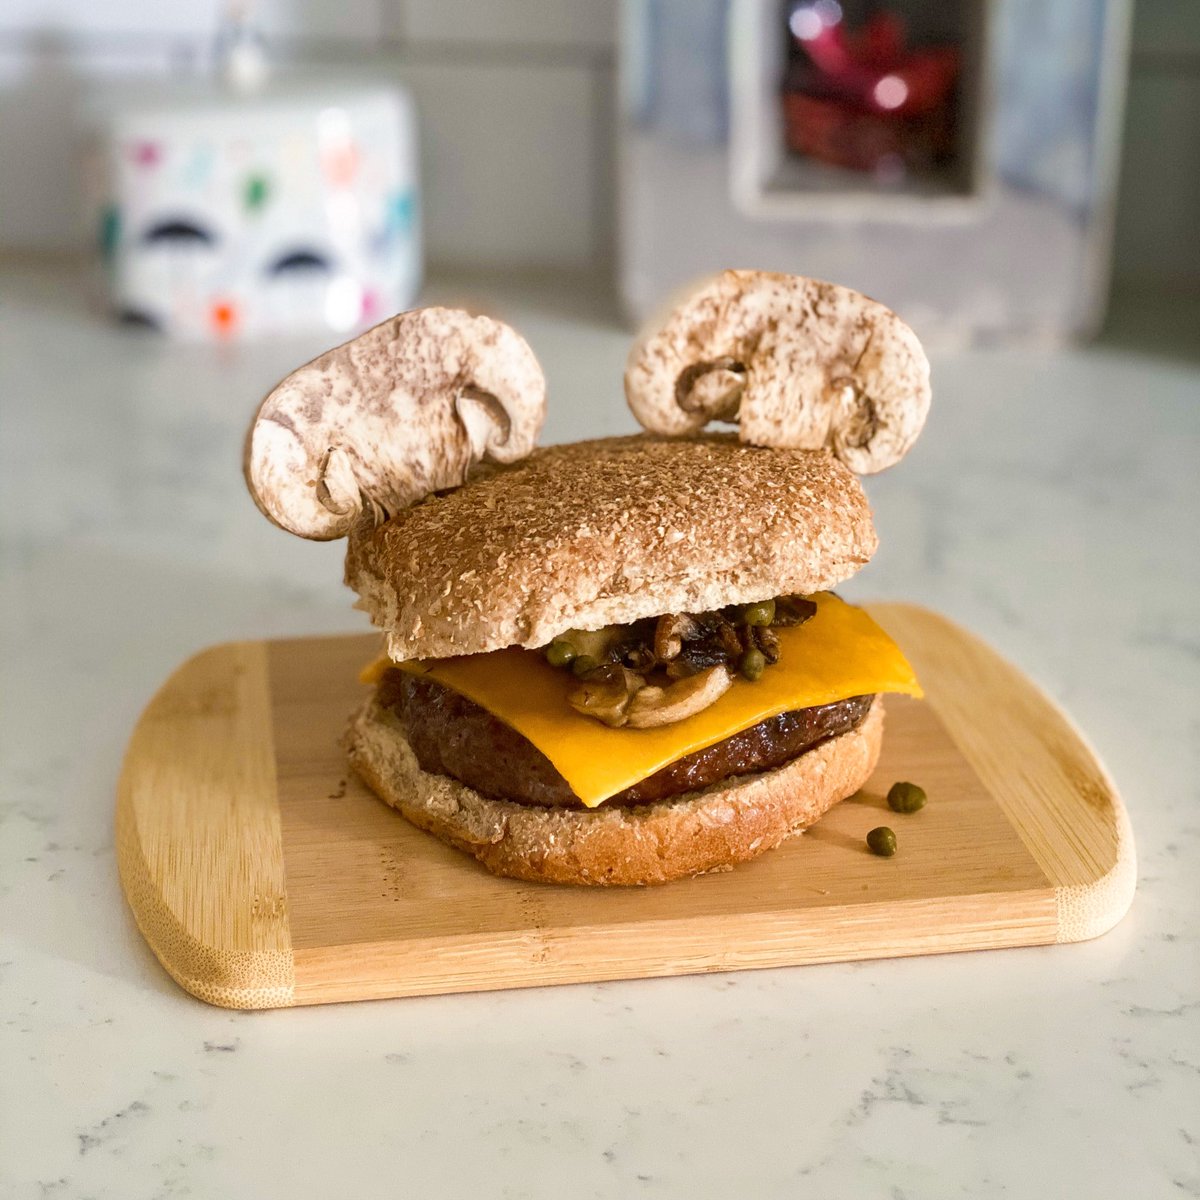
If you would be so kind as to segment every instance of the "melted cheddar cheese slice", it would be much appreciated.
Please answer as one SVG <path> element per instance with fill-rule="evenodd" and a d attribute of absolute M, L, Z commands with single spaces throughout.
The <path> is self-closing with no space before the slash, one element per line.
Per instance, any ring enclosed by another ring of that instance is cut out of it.
<path fill-rule="evenodd" d="M 824 592 L 813 597 L 818 613 L 803 625 L 778 630 L 781 658 L 753 684 L 737 677 L 729 690 L 707 709 L 681 722 L 654 729 L 613 729 L 573 711 L 566 698 L 577 682 L 569 672 L 548 666 L 539 652 L 517 648 L 439 660 L 416 660 L 394 665 L 384 659 L 363 671 L 364 682 L 373 682 L 387 665 L 429 676 L 472 700 L 526 737 L 551 761 L 585 805 L 592 808 L 672 762 L 785 711 L 821 705 L 859 695 L 888 692 L 922 696 L 914 671 L 898 647 L 864 611 Z"/>

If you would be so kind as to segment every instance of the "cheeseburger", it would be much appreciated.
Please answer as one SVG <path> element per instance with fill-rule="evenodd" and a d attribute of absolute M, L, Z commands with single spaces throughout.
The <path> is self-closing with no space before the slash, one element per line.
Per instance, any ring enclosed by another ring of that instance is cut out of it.
<path fill-rule="evenodd" d="M 490 318 L 438 307 L 401 314 L 294 372 L 266 397 L 248 437 L 245 474 L 257 504 L 276 524 L 308 538 L 348 537 L 345 579 L 385 638 L 386 654 L 363 673 L 372 690 L 344 735 L 349 761 L 374 792 L 413 823 L 501 875 L 563 884 L 646 885 L 733 867 L 805 829 L 869 779 L 881 750 L 885 693 L 921 694 L 914 674 L 898 648 L 867 615 L 832 592 L 870 560 L 878 542 L 859 477 L 895 464 L 919 434 L 929 406 L 929 366 L 913 332 L 886 308 L 848 289 L 797 277 L 730 270 L 700 284 L 632 347 L 625 378 L 626 397 L 645 434 L 537 449 L 545 408 L 545 379 L 529 347 L 512 329 Z M 706 432 L 715 420 L 733 431 Z"/>

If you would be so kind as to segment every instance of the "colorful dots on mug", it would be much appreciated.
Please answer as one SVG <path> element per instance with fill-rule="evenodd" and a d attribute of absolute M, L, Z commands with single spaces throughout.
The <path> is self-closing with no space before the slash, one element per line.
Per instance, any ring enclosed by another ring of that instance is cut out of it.
<path fill-rule="evenodd" d="M 240 322 L 240 314 L 236 302 L 229 300 L 215 300 L 210 307 L 210 321 L 216 333 L 222 337 L 230 337 L 236 333 Z"/>
<path fill-rule="evenodd" d="M 157 142 L 149 140 L 140 140 L 133 143 L 129 149 L 129 155 L 133 162 L 140 167 L 148 169 L 156 167 L 161 161 L 163 154 L 161 145 Z"/>
<path fill-rule="evenodd" d="M 416 198 L 412 191 L 395 192 L 389 197 L 387 209 L 387 225 L 389 233 L 395 235 L 403 235 L 411 231 L 415 220 L 416 210 Z"/>
<path fill-rule="evenodd" d="M 121 220 L 120 209 L 115 205 L 110 204 L 104 207 L 100 215 L 98 234 L 98 243 L 103 260 L 108 263 L 114 258 L 120 241 L 121 231 Z"/>
<path fill-rule="evenodd" d="M 253 174 L 246 181 L 243 196 L 245 207 L 249 212 L 257 212 L 265 206 L 270 196 L 271 191 L 269 179 L 264 174 Z"/>
<path fill-rule="evenodd" d="M 372 288 L 368 287 L 363 289 L 360 320 L 365 323 L 371 321 L 381 312 L 383 305 L 382 299 L 377 291 Z"/>
<path fill-rule="evenodd" d="M 181 181 L 187 189 L 202 190 L 212 181 L 217 160 L 217 150 L 212 142 L 201 140 L 193 145 L 181 173 Z"/>
<path fill-rule="evenodd" d="M 352 141 L 347 141 L 325 148 L 321 155 L 322 169 L 329 184 L 335 187 L 348 187 L 353 183 L 359 169 L 360 155 L 358 146 Z"/>

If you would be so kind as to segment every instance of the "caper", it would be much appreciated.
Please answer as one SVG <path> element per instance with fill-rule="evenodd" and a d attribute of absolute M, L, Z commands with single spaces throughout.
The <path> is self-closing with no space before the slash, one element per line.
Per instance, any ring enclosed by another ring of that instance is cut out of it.
<path fill-rule="evenodd" d="M 894 833 L 889 827 L 876 827 L 866 834 L 866 843 L 872 853 L 884 857 L 889 857 L 895 854 L 897 847 L 897 841 Z"/>
<path fill-rule="evenodd" d="M 772 598 L 764 601 L 749 604 L 743 607 L 742 615 L 744 623 L 750 626 L 770 626 L 775 619 L 775 602 Z"/>
<path fill-rule="evenodd" d="M 742 653 L 739 663 L 739 669 L 744 678 L 752 682 L 760 678 L 767 664 L 765 655 L 754 646 Z"/>
<path fill-rule="evenodd" d="M 569 641 L 559 638 L 552 641 L 544 651 L 546 660 L 552 667 L 567 667 L 577 658 L 576 651 Z"/>
<path fill-rule="evenodd" d="M 575 676 L 582 677 L 586 675 L 597 668 L 600 664 L 597 659 L 589 655 L 579 655 L 572 660 L 571 668 Z"/>
<path fill-rule="evenodd" d="M 912 813 L 917 811 L 925 805 L 927 798 L 925 791 L 919 786 L 909 782 L 900 781 L 893 784 L 887 795 L 887 803 L 892 810 L 899 813 Z"/>

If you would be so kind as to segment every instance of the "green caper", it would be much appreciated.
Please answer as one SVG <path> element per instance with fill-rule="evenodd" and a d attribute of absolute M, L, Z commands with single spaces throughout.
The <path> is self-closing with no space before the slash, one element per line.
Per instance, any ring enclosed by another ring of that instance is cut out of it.
<path fill-rule="evenodd" d="M 745 624 L 751 626 L 769 626 L 773 623 L 775 616 L 775 602 L 772 598 L 764 601 L 748 604 L 743 607 L 742 618 Z"/>
<path fill-rule="evenodd" d="M 752 647 L 743 653 L 739 662 L 739 670 L 744 678 L 752 682 L 757 681 L 761 676 L 767 664 L 765 655 L 758 648 Z"/>
<path fill-rule="evenodd" d="M 871 852 L 881 857 L 889 857 L 895 854 L 897 847 L 897 841 L 894 833 L 889 827 L 876 827 L 867 833 L 866 838 L 867 845 Z"/>
<path fill-rule="evenodd" d="M 579 655 L 572 660 L 571 668 L 575 676 L 582 677 L 586 675 L 597 668 L 600 664 L 597 659 L 589 655 Z"/>
<path fill-rule="evenodd" d="M 556 637 L 544 651 L 546 660 L 552 667 L 565 667 L 571 665 L 577 656 L 575 648 L 565 639 Z"/>
<path fill-rule="evenodd" d="M 899 813 L 912 813 L 917 811 L 925 805 L 927 798 L 925 791 L 919 786 L 909 782 L 900 781 L 893 784 L 887 795 L 887 803 L 892 810 Z"/>

